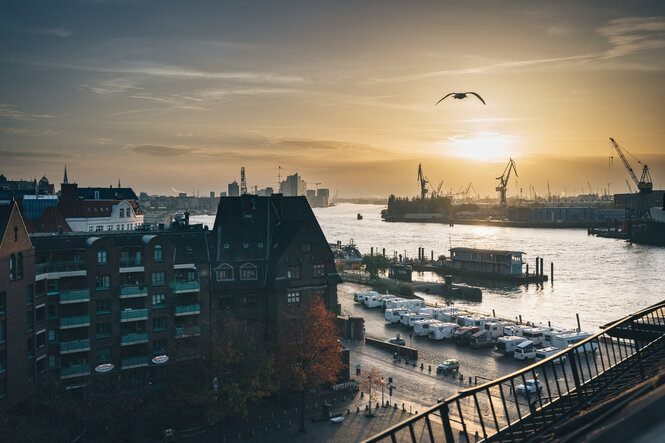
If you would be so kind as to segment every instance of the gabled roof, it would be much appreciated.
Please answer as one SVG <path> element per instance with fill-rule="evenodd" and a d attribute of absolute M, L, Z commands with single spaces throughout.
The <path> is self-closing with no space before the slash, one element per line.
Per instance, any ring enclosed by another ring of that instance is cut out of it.
<path fill-rule="evenodd" d="M 12 199 L 8 204 L 4 204 L 0 205 L 0 244 L 4 238 L 5 232 L 15 203 Z"/>
<path fill-rule="evenodd" d="M 117 188 L 110 187 L 106 188 L 102 187 L 88 187 L 86 188 L 78 187 L 78 197 L 84 199 L 95 199 L 96 193 L 99 195 L 98 199 L 103 200 L 138 200 L 137 196 L 134 192 L 132 188 Z"/>
<path fill-rule="evenodd" d="M 70 232 L 72 231 L 70 227 L 67 223 L 62 213 L 57 206 L 51 206 L 46 208 L 40 217 L 31 227 L 31 232 L 57 232 L 59 227 L 63 228 L 63 232 Z"/>

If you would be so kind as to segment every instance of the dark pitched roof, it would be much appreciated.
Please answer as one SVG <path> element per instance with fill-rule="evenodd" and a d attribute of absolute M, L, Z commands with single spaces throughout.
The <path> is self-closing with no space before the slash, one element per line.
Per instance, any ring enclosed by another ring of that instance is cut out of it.
<path fill-rule="evenodd" d="M 67 223 L 63 214 L 59 206 L 51 206 L 46 208 L 38 220 L 31 227 L 30 232 L 57 232 L 59 227 L 63 228 L 63 232 L 70 232 L 72 231 L 70 227 Z"/>
<path fill-rule="evenodd" d="M 100 193 L 98 199 L 103 200 L 138 200 L 137 196 L 134 192 L 132 188 L 115 188 L 111 187 L 107 188 L 101 187 L 90 187 L 86 188 L 78 187 L 78 197 L 84 199 L 95 199 L 96 192 Z"/>

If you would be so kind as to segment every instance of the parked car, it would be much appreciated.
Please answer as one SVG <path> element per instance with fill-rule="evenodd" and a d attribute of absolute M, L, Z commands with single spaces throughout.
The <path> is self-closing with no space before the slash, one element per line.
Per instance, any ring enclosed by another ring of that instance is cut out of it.
<path fill-rule="evenodd" d="M 385 341 L 388 343 L 389 343 L 401 346 L 405 346 L 406 344 L 406 343 L 405 339 L 398 337 L 394 337 L 396 338 L 390 338 Z"/>
<path fill-rule="evenodd" d="M 445 373 L 459 370 L 459 361 L 456 359 L 447 359 L 437 367 L 437 373 Z"/>
<path fill-rule="evenodd" d="M 517 394 L 526 394 L 526 392 L 533 393 L 540 392 L 543 388 L 542 384 L 539 380 L 535 380 L 531 379 L 526 381 L 526 388 L 524 384 L 517 385 L 516 390 Z"/>

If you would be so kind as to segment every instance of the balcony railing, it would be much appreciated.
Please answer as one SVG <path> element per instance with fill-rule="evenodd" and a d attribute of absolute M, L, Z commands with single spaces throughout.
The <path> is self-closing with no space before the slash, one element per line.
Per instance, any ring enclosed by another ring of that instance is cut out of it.
<path fill-rule="evenodd" d="M 60 343 L 60 354 L 64 354 L 77 352 L 90 351 L 90 339 L 82 339 L 78 340 Z"/>
<path fill-rule="evenodd" d="M 60 320 L 60 329 L 67 329 L 79 327 L 90 326 L 90 315 L 81 315 L 83 316 L 61 317 Z"/>
<path fill-rule="evenodd" d="M 183 338 L 187 337 L 200 336 L 201 332 L 201 328 L 199 325 L 195 325 L 197 326 L 183 327 L 176 328 L 176 338 Z"/>
<path fill-rule="evenodd" d="M 200 281 L 189 281 L 185 282 L 175 282 L 175 292 L 195 292 L 200 290 Z"/>
<path fill-rule="evenodd" d="M 145 285 L 128 285 L 126 286 L 121 286 L 120 291 L 120 298 L 126 298 L 143 297 L 148 295 L 148 287 Z"/>
<path fill-rule="evenodd" d="M 148 309 L 132 309 L 130 310 L 125 310 L 121 311 L 120 316 L 120 321 L 125 322 L 145 320 L 148 318 Z"/>
<path fill-rule="evenodd" d="M 122 369 L 127 369 L 139 367 L 148 366 L 149 362 L 149 358 L 146 356 L 134 356 L 136 357 L 122 358 Z"/>
<path fill-rule="evenodd" d="M 370 438 L 365 442 L 393 441 L 427 441 L 425 435 L 432 441 L 471 441 L 476 435 L 487 441 L 529 441 L 550 440 L 546 437 L 568 418 L 598 404 L 605 396 L 616 395 L 616 383 L 620 378 L 622 391 L 658 374 L 661 366 L 665 347 L 665 301 L 605 326 L 603 330 L 537 363 L 477 387 L 465 390 L 445 400 L 421 413 Z"/>
<path fill-rule="evenodd" d="M 148 342 L 148 333 L 132 333 L 130 334 L 126 334 L 121 337 L 121 346 L 126 346 L 135 344 L 146 343 Z"/>
<path fill-rule="evenodd" d="M 200 312 L 200 304 L 192 304 L 194 305 L 180 306 L 176 306 L 175 309 L 175 316 L 181 316 L 199 314 Z"/>
<path fill-rule="evenodd" d="M 35 266 L 35 271 L 37 275 L 46 273 L 65 272 L 86 271 L 86 263 L 78 261 L 58 261 L 56 262 L 49 262 L 37 264 Z"/>
<path fill-rule="evenodd" d="M 77 289 L 73 290 L 59 290 L 59 304 L 68 304 L 75 303 L 86 302 L 90 301 L 90 289 Z"/>
<path fill-rule="evenodd" d="M 85 364 L 81 365 L 75 365 L 61 368 L 60 373 L 61 374 L 60 378 L 62 379 L 88 375 L 90 374 L 90 365 Z"/>
<path fill-rule="evenodd" d="M 125 268 L 142 267 L 143 263 L 142 258 L 130 257 L 128 258 L 121 258 L 120 261 L 120 268 Z"/>

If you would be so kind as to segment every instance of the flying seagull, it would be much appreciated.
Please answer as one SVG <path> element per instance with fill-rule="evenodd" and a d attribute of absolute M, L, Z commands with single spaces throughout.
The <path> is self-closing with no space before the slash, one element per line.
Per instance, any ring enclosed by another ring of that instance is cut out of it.
<path fill-rule="evenodd" d="M 435 105 L 439 103 L 445 99 L 446 98 L 452 95 L 454 99 L 463 99 L 467 98 L 467 94 L 471 94 L 477 97 L 484 105 L 486 104 L 482 97 L 478 94 L 474 92 L 466 92 L 462 93 L 450 93 L 446 95 L 438 101 Z"/>

